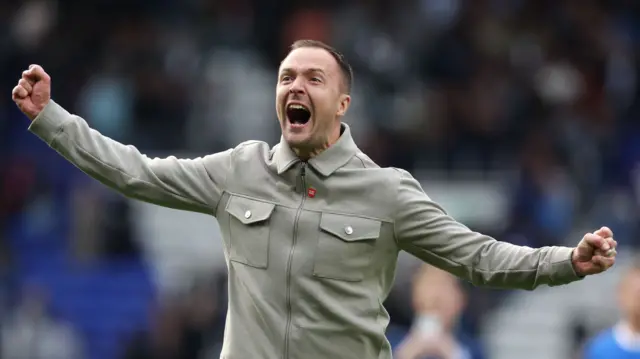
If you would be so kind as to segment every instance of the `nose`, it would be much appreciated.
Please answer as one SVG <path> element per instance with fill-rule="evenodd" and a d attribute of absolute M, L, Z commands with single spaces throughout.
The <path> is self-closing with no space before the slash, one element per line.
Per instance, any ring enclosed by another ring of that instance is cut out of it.
<path fill-rule="evenodd" d="M 302 80 L 299 78 L 297 78 L 291 85 L 289 92 L 292 94 L 304 94 L 305 92 L 304 85 L 303 87 Z"/>

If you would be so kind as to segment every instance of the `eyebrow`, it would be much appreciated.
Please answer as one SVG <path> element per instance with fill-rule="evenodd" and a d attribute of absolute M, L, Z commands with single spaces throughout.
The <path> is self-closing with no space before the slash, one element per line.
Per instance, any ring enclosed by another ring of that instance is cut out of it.
<path fill-rule="evenodd" d="M 323 69 L 317 68 L 311 68 L 304 70 L 303 73 L 318 73 L 325 74 L 325 72 Z M 295 70 L 291 68 L 283 68 L 282 70 L 281 68 L 280 74 L 286 73 L 290 73 L 295 72 Z"/>

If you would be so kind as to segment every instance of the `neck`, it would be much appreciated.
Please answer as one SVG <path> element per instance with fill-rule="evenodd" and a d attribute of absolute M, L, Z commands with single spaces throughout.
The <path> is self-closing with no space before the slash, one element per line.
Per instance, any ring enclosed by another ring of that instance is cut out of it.
<path fill-rule="evenodd" d="M 333 132 L 323 141 L 321 145 L 311 148 L 291 148 L 298 158 L 299 158 L 303 161 L 307 161 L 312 158 L 318 155 L 330 147 L 337 142 L 340 137 L 341 133 L 341 125 L 339 124 Z"/>
<path fill-rule="evenodd" d="M 320 147 L 309 149 L 292 148 L 292 149 L 298 158 L 299 158 L 303 161 L 307 161 L 312 158 L 318 155 L 324 151 L 332 145 L 328 143 L 326 143 Z"/>
<path fill-rule="evenodd" d="M 422 313 L 418 313 L 418 321 L 422 320 L 423 321 L 431 321 L 436 320 L 437 324 L 440 326 L 443 331 L 448 332 L 453 332 L 455 325 L 454 320 L 440 316 L 440 315 L 429 312 L 424 312 Z"/>
<path fill-rule="evenodd" d="M 640 335 L 640 322 L 638 321 L 636 321 L 630 320 L 626 322 L 628 327 L 634 334 L 639 335 Z"/>

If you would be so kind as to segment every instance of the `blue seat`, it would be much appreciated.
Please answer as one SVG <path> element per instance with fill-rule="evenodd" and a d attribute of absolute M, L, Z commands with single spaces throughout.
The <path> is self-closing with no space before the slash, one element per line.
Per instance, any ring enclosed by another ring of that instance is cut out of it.
<path fill-rule="evenodd" d="M 21 282 L 26 283 L 38 283 L 46 287 L 49 292 L 53 312 L 72 324 L 83 336 L 86 340 L 87 357 L 93 359 L 116 359 L 116 354 L 122 352 L 123 337 L 147 326 L 149 307 L 154 298 L 154 287 L 144 267 L 136 263 L 119 263 L 112 268 L 107 263 L 93 268 L 72 269 L 62 257 L 42 259 L 45 255 L 32 253 L 23 257 L 29 259 L 22 263 Z"/>

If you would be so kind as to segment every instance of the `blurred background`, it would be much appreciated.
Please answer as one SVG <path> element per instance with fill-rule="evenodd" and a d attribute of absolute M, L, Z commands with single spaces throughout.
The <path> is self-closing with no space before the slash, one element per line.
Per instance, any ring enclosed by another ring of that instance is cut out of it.
<path fill-rule="evenodd" d="M 310 38 L 328 42 L 344 53 L 355 68 L 354 102 L 347 118 L 359 146 L 382 166 L 404 167 L 422 182 L 427 193 L 467 226 L 513 243 L 530 246 L 575 245 L 585 232 L 610 225 L 621 248 L 617 266 L 607 274 L 565 287 L 513 292 L 474 288 L 438 275 L 421 275 L 426 269 L 408 255 L 401 256 L 396 285 L 386 304 L 392 318 L 388 336 L 395 348 L 408 340 L 424 303 L 445 293 L 462 297 L 446 310 L 454 323 L 451 335 L 472 353 L 470 358 L 581 359 L 585 343 L 614 324 L 631 309 L 619 307 L 617 286 L 631 263 L 631 253 L 640 247 L 640 98 L 638 93 L 640 41 L 640 2 L 633 0 L 324 0 L 91 0 L 0 1 L 0 153 L 0 358 L 49 359 L 219 358 L 227 300 L 225 264 L 216 223 L 211 218 L 128 201 L 89 179 L 26 131 L 28 123 L 11 101 L 10 91 L 29 64 L 40 63 L 53 78 L 53 99 L 109 137 L 137 147 L 149 156 L 193 157 L 226 149 L 246 140 L 279 141 L 274 105 L 277 66 L 295 39 Z M 625 302 L 640 303 L 639 291 Z"/>

